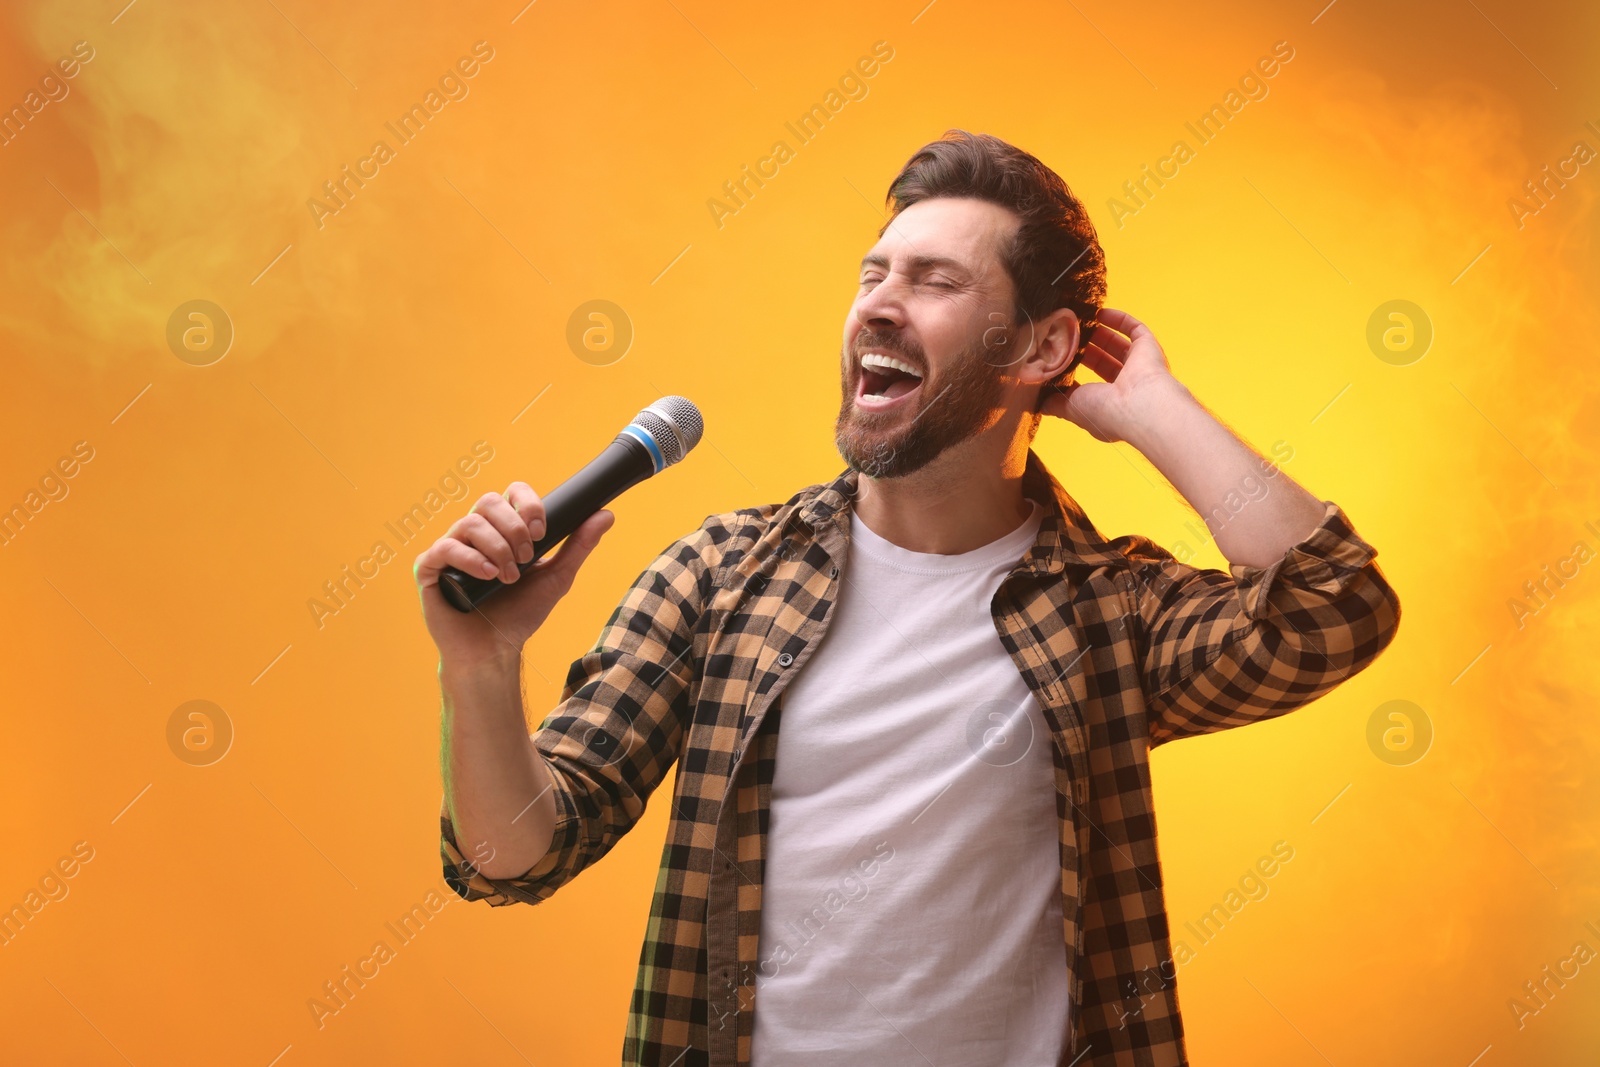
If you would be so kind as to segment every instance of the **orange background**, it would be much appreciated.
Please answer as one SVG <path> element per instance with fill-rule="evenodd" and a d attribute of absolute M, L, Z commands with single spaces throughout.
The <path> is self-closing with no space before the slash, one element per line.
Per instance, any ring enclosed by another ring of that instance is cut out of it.
<path fill-rule="evenodd" d="M 1596 354 L 1595 162 L 1519 220 L 1508 202 L 1581 141 L 1600 149 L 1596 8 L 1580 3 L 1110 4 L 828 3 L 778 11 L 701 1 L 368 6 L 97 1 L 8 4 L 0 37 L 0 104 L 15 106 L 81 40 L 95 55 L 0 153 L 0 328 L 5 352 L 0 507 L 19 505 L 81 440 L 94 454 L 0 551 L 8 686 L 0 906 L 18 904 L 80 840 L 94 854 L 0 951 L 9 1063 L 612 1062 L 619 1046 L 667 811 L 659 802 L 613 854 L 538 909 L 463 904 L 444 890 L 437 858 L 437 676 L 408 568 L 475 496 L 518 479 L 554 486 L 660 394 L 692 396 L 709 425 L 703 448 L 617 503 L 618 523 L 526 655 L 525 683 L 534 722 L 639 568 L 708 513 L 784 498 L 842 467 L 832 443 L 841 322 L 889 180 L 914 149 L 952 126 L 994 133 L 1042 157 L 1089 205 L 1108 253 L 1110 301 L 1150 323 L 1183 381 L 1262 452 L 1287 441 L 1291 477 L 1346 508 L 1405 602 L 1399 639 L 1374 667 L 1313 707 L 1270 723 L 1160 748 L 1153 761 L 1174 933 L 1213 906 L 1280 839 L 1295 856 L 1180 973 L 1194 1063 L 1571 1063 L 1600 1044 L 1600 962 L 1590 962 L 1520 1025 L 1507 1003 L 1600 928 L 1600 742 L 1593 670 L 1600 565 L 1589 563 L 1520 627 L 1508 603 L 1582 541 L 1598 553 Z M 1103 531 L 1193 543 L 1187 509 L 1136 454 L 1053 421 L 1035 447 Z M 494 57 L 320 229 L 307 205 L 480 40 Z M 1120 228 L 1109 203 L 1282 40 L 1295 57 Z M 451 901 L 320 1029 L 307 1003 L 432 891 Z M 604 367 L 577 358 L 565 339 L 572 310 L 594 298 L 619 304 L 635 329 L 630 350 Z M 167 347 L 168 317 L 196 298 L 221 306 L 236 334 L 221 361 L 195 367 Z M 1367 347 L 1368 316 L 1395 298 L 1422 307 L 1436 334 L 1423 359 L 1397 367 Z M 1373 710 L 1399 698 L 1421 707 L 1435 734 L 1423 759 L 1394 767 L 1366 743 Z M 189 700 L 214 702 L 235 730 L 223 759 L 194 767 L 168 746 L 168 720 Z M 494 458 L 405 546 L 385 530 L 481 440 Z M 809 145 L 784 131 L 881 40 L 894 54 Z M 706 202 L 782 138 L 795 155 L 720 229 Z M 307 604 L 382 539 L 397 556 L 319 628 Z"/>

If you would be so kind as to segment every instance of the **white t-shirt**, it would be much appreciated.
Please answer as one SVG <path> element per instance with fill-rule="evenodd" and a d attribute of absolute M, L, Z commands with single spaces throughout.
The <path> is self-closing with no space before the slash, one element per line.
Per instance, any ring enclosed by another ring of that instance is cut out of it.
<path fill-rule="evenodd" d="M 998 638 L 990 605 L 1002 580 L 1034 543 L 1044 512 L 1033 500 L 1031 515 L 1016 531 L 971 552 L 946 556 L 908 551 L 875 534 L 852 512 L 851 547 L 832 621 L 819 646 L 782 696 L 757 968 L 752 1055 L 754 1067 L 855 1063 L 987 1067 L 1055 1067 L 1066 1040 L 1070 1003 L 1061 907 L 1059 841 L 1050 732 L 1038 703 Z"/>

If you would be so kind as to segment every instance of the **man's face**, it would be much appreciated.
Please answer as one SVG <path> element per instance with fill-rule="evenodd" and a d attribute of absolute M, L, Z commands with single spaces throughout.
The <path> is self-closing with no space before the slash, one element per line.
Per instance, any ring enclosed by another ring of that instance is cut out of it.
<path fill-rule="evenodd" d="M 849 466 L 872 478 L 900 477 L 920 469 L 944 452 L 999 421 L 1007 400 L 1007 368 L 1022 355 L 1012 320 L 1016 289 L 1000 261 L 1000 250 L 1019 225 L 1017 215 L 998 205 L 967 198 L 933 198 L 904 209 L 863 261 L 858 292 L 845 321 L 841 361 L 841 406 L 836 427 L 836 446 Z"/>

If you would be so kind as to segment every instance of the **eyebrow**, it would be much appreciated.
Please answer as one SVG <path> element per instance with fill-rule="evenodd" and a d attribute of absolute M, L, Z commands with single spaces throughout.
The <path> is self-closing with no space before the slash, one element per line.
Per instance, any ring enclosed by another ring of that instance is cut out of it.
<path fill-rule="evenodd" d="M 912 270 L 949 269 L 965 275 L 970 275 L 971 271 L 966 265 L 955 259 L 939 256 L 918 254 L 906 257 L 906 263 Z M 890 262 L 888 257 L 880 253 L 873 252 L 866 255 L 861 262 L 861 269 L 871 266 L 888 267 Z"/>

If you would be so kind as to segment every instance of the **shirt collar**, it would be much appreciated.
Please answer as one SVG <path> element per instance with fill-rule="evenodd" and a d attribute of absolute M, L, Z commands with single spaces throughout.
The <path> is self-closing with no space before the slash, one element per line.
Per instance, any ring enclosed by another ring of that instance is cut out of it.
<path fill-rule="evenodd" d="M 1034 451 L 1029 449 L 1022 484 L 1024 495 L 1040 502 L 1046 510 L 1038 535 L 1023 564 L 1027 570 L 1043 573 L 1058 573 L 1068 566 L 1096 566 L 1126 560 L 1125 554 L 1100 535 L 1080 506 L 1045 467 Z M 821 485 L 800 508 L 800 518 L 814 529 L 829 523 L 838 524 L 847 537 L 848 518 L 859 480 L 859 472 L 848 467 L 832 481 Z"/>

